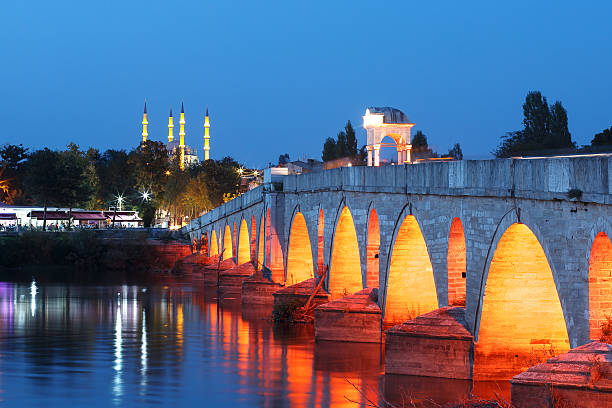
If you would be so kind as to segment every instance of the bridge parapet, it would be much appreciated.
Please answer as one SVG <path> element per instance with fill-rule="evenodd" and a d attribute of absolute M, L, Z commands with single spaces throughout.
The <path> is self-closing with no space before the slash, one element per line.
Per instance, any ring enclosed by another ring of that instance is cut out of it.
<path fill-rule="evenodd" d="M 414 165 L 371 167 L 346 167 L 315 173 L 287 176 L 283 179 L 283 192 L 345 191 L 384 193 L 504 197 L 510 197 L 548 200 L 552 199 L 569 200 L 567 193 L 571 188 L 582 191 L 581 201 L 611 204 L 610 194 L 612 190 L 612 155 L 600 155 L 600 156 L 526 159 L 470 160 L 460 161 L 424 163 Z"/>
<path fill-rule="evenodd" d="M 184 227 L 183 231 L 188 233 L 188 232 L 210 224 L 220 219 L 241 211 L 253 205 L 262 201 L 264 196 L 263 194 L 264 186 L 259 186 L 217 207 L 205 214 L 195 219 L 188 225 Z"/>

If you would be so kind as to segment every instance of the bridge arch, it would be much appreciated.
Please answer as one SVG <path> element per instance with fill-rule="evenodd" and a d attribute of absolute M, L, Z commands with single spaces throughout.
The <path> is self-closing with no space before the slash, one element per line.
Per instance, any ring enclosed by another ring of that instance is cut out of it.
<path fill-rule="evenodd" d="M 229 222 L 225 226 L 223 237 L 223 242 L 222 251 L 221 251 L 223 259 L 228 259 L 233 257 L 232 239 L 232 235 Z"/>
<path fill-rule="evenodd" d="M 199 253 L 206 255 L 209 253 L 210 237 L 207 231 L 205 232 L 200 234 L 200 239 L 199 241 L 200 249 Z"/>
<path fill-rule="evenodd" d="M 359 247 L 356 230 L 353 217 L 343 198 L 339 207 L 336 217 L 334 231 L 332 238 L 331 251 L 331 257 L 328 282 L 328 289 L 333 300 L 355 293 L 363 288 L 363 284 L 359 251 Z"/>
<path fill-rule="evenodd" d="M 258 260 L 257 259 L 257 225 L 256 218 L 255 214 L 251 214 L 251 224 L 249 229 L 250 233 L 250 259 L 254 261 Z"/>
<path fill-rule="evenodd" d="M 218 255 L 219 252 L 217 235 L 215 229 L 213 228 L 211 233 L 210 235 L 211 237 L 209 247 L 209 255 L 210 257 Z"/>
<path fill-rule="evenodd" d="M 378 214 L 372 202 L 368 211 L 368 216 L 366 236 L 366 286 L 379 288 L 379 262 L 380 240 L 380 227 Z"/>
<path fill-rule="evenodd" d="M 238 236 L 237 225 L 235 221 L 234 220 L 231 238 L 232 247 L 233 251 L 232 250 L 233 257 L 237 258 L 238 244 L 237 238 Z M 233 260 L 236 261 L 236 259 Z"/>
<path fill-rule="evenodd" d="M 452 220 L 448 236 L 447 267 L 448 305 L 453 306 L 465 306 L 466 298 L 467 267 L 466 260 L 466 243 L 463 225 L 459 217 L 456 217 Z"/>
<path fill-rule="evenodd" d="M 400 213 L 395 225 L 386 267 L 383 306 L 383 317 L 385 326 L 400 323 L 439 308 L 433 269 L 426 243 L 416 217 L 412 214 L 411 205 L 407 204 Z"/>
<path fill-rule="evenodd" d="M 606 323 L 608 318 L 612 318 L 612 243 L 608 235 L 604 232 L 600 231 L 595 236 L 592 243 L 589 258 L 588 294 L 589 326 L 589 338 L 593 340 L 601 340 L 602 334 L 602 324 Z"/>
<path fill-rule="evenodd" d="M 313 277 L 314 269 L 311 242 L 305 218 L 300 209 L 298 204 L 294 209 L 289 229 L 287 249 L 287 255 L 285 277 L 286 285 L 293 285 Z"/>
<path fill-rule="evenodd" d="M 318 212 L 317 241 L 317 270 L 318 276 L 321 276 L 325 268 L 324 261 L 324 212 L 322 207 L 320 207 Z"/>
<path fill-rule="evenodd" d="M 240 226 L 237 243 L 238 248 L 237 253 L 237 264 L 239 265 L 250 261 L 250 237 L 249 231 L 246 220 L 243 217 L 240 222 Z"/>
<path fill-rule="evenodd" d="M 264 245 L 265 241 L 264 232 L 264 216 L 263 210 L 260 218 L 258 238 L 257 259 L 258 264 L 257 267 L 258 270 L 263 267 L 264 257 Z"/>
<path fill-rule="evenodd" d="M 506 378 L 526 369 L 538 361 L 569 350 L 569 338 L 565 318 L 551 264 L 535 232 L 524 223 L 513 222 L 498 239 L 483 280 L 484 284 L 480 316 L 475 337 L 477 341 L 475 351 L 474 374 L 475 378 Z"/>

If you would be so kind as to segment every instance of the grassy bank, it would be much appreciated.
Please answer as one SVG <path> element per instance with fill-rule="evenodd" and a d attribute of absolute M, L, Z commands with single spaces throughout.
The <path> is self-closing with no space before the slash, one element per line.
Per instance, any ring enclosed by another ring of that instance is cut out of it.
<path fill-rule="evenodd" d="M 42 281 L 68 281 L 83 282 L 130 281 L 146 278 L 152 270 L 151 266 L 155 259 L 154 250 L 144 237 L 135 236 L 118 239 L 105 238 L 94 232 L 87 230 L 68 233 L 28 232 L 18 235 L 0 237 L 0 279 L 9 280 L 27 280 L 33 277 Z"/>

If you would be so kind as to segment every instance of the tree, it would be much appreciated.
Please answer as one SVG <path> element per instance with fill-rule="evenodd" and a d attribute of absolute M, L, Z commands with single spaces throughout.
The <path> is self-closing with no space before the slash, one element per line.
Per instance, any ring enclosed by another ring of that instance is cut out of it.
<path fill-rule="evenodd" d="M 114 200 L 117 194 L 124 194 L 135 185 L 133 162 L 129 160 L 128 154 L 123 150 L 114 150 L 110 149 L 103 153 L 96 162 L 96 171 L 99 182 L 96 197 L 99 203 L 105 204 Z"/>
<path fill-rule="evenodd" d="M 290 159 L 290 157 L 288 153 L 283 154 L 279 155 L 278 163 L 279 165 L 283 165 L 289 163 Z"/>
<path fill-rule="evenodd" d="M 322 157 L 323 161 L 329 161 L 344 157 L 356 157 L 358 154 L 356 134 L 349 119 L 344 127 L 337 135 L 336 139 L 329 137 L 326 140 L 323 147 Z"/>
<path fill-rule="evenodd" d="M 60 180 L 61 178 L 61 156 L 58 152 L 45 149 L 36 151 L 31 154 L 28 160 L 24 181 L 24 186 L 28 194 L 44 207 L 43 230 L 46 230 L 46 214 L 48 205 L 58 205 L 62 199 L 63 191 Z"/>
<path fill-rule="evenodd" d="M 168 176 L 164 191 L 163 202 L 165 208 L 169 210 L 171 216 L 174 220 L 174 225 L 178 224 L 177 220 L 182 218 L 185 214 L 183 210 L 184 208 L 182 204 L 181 197 L 189 181 L 187 174 L 187 172 L 178 168 L 173 168 Z"/>
<path fill-rule="evenodd" d="M 201 212 L 209 210 L 213 208 L 209 193 L 208 183 L 204 174 L 202 173 L 189 180 L 182 195 L 182 203 L 189 216 L 192 218 L 199 215 Z"/>
<path fill-rule="evenodd" d="M 550 133 L 548 147 L 553 148 L 575 147 L 575 143 L 571 140 L 571 135 L 568 128 L 568 120 L 567 113 L 560 101 L 556 101 L 550 108 Z"/>
<path fill-rule="evenodd" d="M 412 139 L 412 151 L 416 153 L 425 152 L 428 150 L 428 143 L 426 135 L 420 130 L 418 130 Z"/>
<path fill-rule="evenodd" d="M 612 145 L 612 126 L 608 129 L 604 129 L 602 132 L 595 134 L 593 140 L 592 138 L 591 145 L 593 146 Z"/>
<path fill-rule="evenodd" d="M 151 189 L 155 195 L 161 197 L 164 193 L 164 187 L 167 180 L 169 168 L 169 157 L 168 152 L 165 146 L 162 142 L 152 141 L 148 141 L 141 144 L 129 154 L 130 165 L 133 166 L 134 182 L 134 186 L 138 189 Z"/>
<path fill-rule="evenodd" d="M 238 171 L 240 164 L 230 157 L 226 157 L 221 160 L 209 160 L 203 163 L 198 166 L 194 167 L 194 176 L 200 173 L 204 174 L 208 184 L 210 201 L 214 206 L 218 206 L 224 202 L 223 198 L 225 194 L 234 195 L 238 194 L 241 177 Z"/>
<path fill-rule="evenodd" d="M 456 160 L 463 160 L 463 155 L 462 150 L 459 143 L 456 143 L 449 151 L 444 157 L 448 157 L 452 158 Z"/>
<path fill-rule="evenodd" d="M 526 140 L 537 145 L 543 146 L 549 138 L 550 120 L 550 111 L 545 97 L 543 97 L 539 91 L 532 91 L 527 94 L 523 108 L 523 113 L 524 117 L 523 122 L 524 126 L 523 135 Z"/>
<path fill-rule="evenodd" d="M 497 158 L 516 156 L 544 149 L 574 148 L 575 144 L 568 129 L 568 120 L 567 113 L 561 102 L 557 101 L 549 108 L 546 98 L 538 91 L 532 91 L 527 94 L 523 107 L 523 123 L 524 127 L 521 131 L 508 132 L 501 137 L 500 144 L 494 153 Z"/>
<path fill-rule="evenodd" d="M 334 160 L 339 157 L 338 154 L 337 144 L 335 140 L 333 138 L 329 137 L 328 137 L 325 142 L 323 147 L 322 158 L 323 162 Z"/>
<path fill-rule="evenodd" d="M 61 192 L 61 196 L 59 203 L 69 208 L 70 214 L 72 208 L 83 205 L 90 200 L 96 184 L 97 185 L 95 169 L 91 167 L 86 153 L 79 150 L 79 146 L 71 142 L 65 151 L 59 153 L 58 170 L 59 181 Z"/>
<path fill-rule="evenodd" d="M 337 158 L 345 157 L 349 155 L 347 143 L 347 137 L 345 132 L 344 131 L 340 131 L 337 136 L 336 141 L 336 146 Z"/>
<path fill-rule="evenodd" d="M 2 172 L 3 181 L 6 188 L 2 190 L 0 200 L 11 204 L 24 203 L 25 199 L 23 192 L 23 184 L 24 170 L 28 156 L 28 149 L 23 147 L 21 144 L 15 145 L 5 144 L 0 149 L 0 168 Z"/>
<path fill-rule="evenodd" d="M 358 152 L 357 147 L 357 140 L 355 132 L 349 119 L 345 127 L 344 132 L 346 136 L 346 145 L 347 155 L 352 157 L 357 156 Z"/>

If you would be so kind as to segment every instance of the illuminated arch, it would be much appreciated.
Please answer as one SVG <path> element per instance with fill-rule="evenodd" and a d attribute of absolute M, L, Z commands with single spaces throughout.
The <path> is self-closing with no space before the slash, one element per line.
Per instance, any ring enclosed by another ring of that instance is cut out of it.
<path fill-rule="evenodd" d="M 251 225 L 250 232 L 250 249 L 251 255 L 250 259 L 255 260 L 257 259 L 257 227 L 255 215 L 252 215 Z"/>
<path fill-rule="evenodd" d="M 258 253 L 257 258 L 258 262 L 257 269 L 259 270 L 263 266 L 264 256 L 264 239 L 265 241 L 264 232 L 264 218 L 262 213 L 259 229 L 259 234 Z"/>
<path fill-rule="evenodd" d="M 513 223 L 504 233 L 498 243 L 489 267 L 486 282 L 475 351 L 474 378 L 507 378 L 528 368 L 537 362 L 569 350 L 569 341 L 564 316 L 551 270 L 542 247 L 533 232 L 525 224 Z"/>
<path fill-rule="evenodd" d="M 323 273 L 324 267 L 324 213 L 322 207 L 319 211 L 318 227 L 317 232 L 317 261 L 318 273 L 320 277 Z"/>
<path fill-rule="evenodd" d="M 208 232 L 206 232 L 200 236 L 200 253 L 204 254 L 208 254 L 209 252 L 209 247 L 210 241 Z"/>
<path fill-rule="evenodd" d="M 454 218 L 452 222 L 449 234 L 447 258 L 448 286 L 448 304 L 452 306 L 465 306 L 466 290 L 466 248 L 464 231 L 460 218 Z"/>
<path fill-rule="evenodd" d="M 312 253 L 310 239 L 305 219 L 302 213 L 297 210 L 292 221 L 289 236 L 289 241 L 287 257 L 286 285 L 293 285 L 313 277 L 313 266 Z"/>
<path fill-rule="evenodd" d="M 240 227 L 238 239 L 237 264 L 240 265 L 246 263 L 250 261 L 250 240 L 248 228 L 247 224 L 245 219 L 243 218 L 240 224 Z"/>
<path fill-rule="evenodd" d="M 209 248 L 209 256 L 215 256 L 219 253 L 217 237 L 215 230 L 213 229 L 211 234 L 211 238 Z"/>
<path fill-rule="evenodd" d="M 368 220 L 366 250 L 367 257 L 366 265 L 367 263 L 366 272 L 366 287 L 379 287 L 379 258 L 380 236 L 379 222 L 376 210 L 372 208 L 369 214 Z"/>
<path fill-rule="evenodd" d="M 607 321 L 607 317 L 612 317 L 612 244 L 608 236 L 603 232 L 599 232 L 596 236 L 593 242 L 590 253 L 589 262 L 589 338 L 595 340 L 600 340 L 602 334 L 601 325 Z"/>
<path fill-rule="evenodd" d="M 400 323 L 438 308 L 438 302 L 432 266 L 425 241 L 418 223 L 413 215 L 406 215 L 396 233 L 391 251 L 388 269 L 385 296 L 384 322 L 386 326 Z"/>
<path fill-rule="evenodd" d="M 232 237 L 230 227 L 227 223 L 225 229 L 224 233 L 223 248 L 223 254 L 222 252 L 223 259 L 228 259 L 233 257 L 232 241 Z"/>
<path fill-rule="evenodd" d="M 329 291 L 333 300 L 348 295 L 353 294 L 363 288 L 359 250 L 356 232 L 352 216 L 347 206 L 344 206 L 339 216 L 334 233 L 333 238 L 330 272 L 329 273 Z"/>
<path fill-rule="evenodd" d="M 238 249 L 237 246 L 237 227 L 236 222 L 233 223 L 232 238 L 232 244 L 233 254 L 236 254 Z"/>
<path fill-rule="evenodd" d="M 265 259 L 266 265 L 269 269 L 271 262 L 269 254 L 271 250 L 271 230 L 270 232 L 271 225 L 270 208 L 266 208 L 265 221 L 266 225 L 264 235 L 264 252 L 268 255 Z"/>

